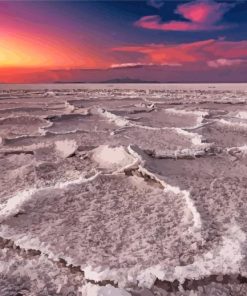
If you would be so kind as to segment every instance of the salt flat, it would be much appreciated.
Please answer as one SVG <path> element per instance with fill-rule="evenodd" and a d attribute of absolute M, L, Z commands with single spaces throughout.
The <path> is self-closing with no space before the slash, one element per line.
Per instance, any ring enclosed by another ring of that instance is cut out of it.
<path fill-rule="evenodd" d="M 0 252 L 0 294 L 4 296 L 37 295 L 127 296 L 182 295 L 190 296 L 217 295 L 238 295 L 243 296 L 247 294 L 247 224 L 246 220 L 247 170 L 247 84 L 217 85 L 60 85 L 2 85 L 0 91 Z"/>

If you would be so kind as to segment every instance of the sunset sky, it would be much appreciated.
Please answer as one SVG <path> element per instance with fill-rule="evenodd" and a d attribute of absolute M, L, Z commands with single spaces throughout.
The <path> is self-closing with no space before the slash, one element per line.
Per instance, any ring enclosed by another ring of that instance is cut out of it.
<path fill-rule="evenodd" d="M 136 79 L 165 82 L 247 82 L 247 1 L 237 0 L 233 1 L 199 0 L 192 1 L 160 0 L 136 1 L 99 1 L 0 1 L 0 83 L 70 82 L 95 82 L 127 77 Z"/>

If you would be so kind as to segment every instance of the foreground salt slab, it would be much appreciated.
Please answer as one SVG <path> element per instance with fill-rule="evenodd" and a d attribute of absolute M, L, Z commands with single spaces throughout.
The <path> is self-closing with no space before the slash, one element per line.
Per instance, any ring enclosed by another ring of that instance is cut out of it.
<path fill-rule="evenodd" d="M 53 259 L 63 258 L 69 264 L 80 267 L 90 279 L 97 279 L 97 273 L 106 280 L 114 280 L 125 285 L 129 282 L 142 282 L 139 271 L 147 269 L 158 264 L 173 266 L 179 265 L 181 255 L 190 257 L 191 247 L 195 248 L 198 242 L 189 229 L 193 224 L 192 214 L 188 209 L 185 200 L 178 194 L 148 184 L 140 177 L 131 177 L 121 176 L 99 176 L 90 182 L 69 186 L 63 189 L 51 189 L 41 190 L 32 195 L 27 202 L 18 207 L 20 215 L 16 214 L 7 216 L 2 223 L 0 229 L 1 236 L 15 241 L 15 243 L 23 248 L 39 250 Z M 143 285 L 149 284 L 155 280 L 155 276 L 151 276 L 151 279 L 144 279 Z"/>

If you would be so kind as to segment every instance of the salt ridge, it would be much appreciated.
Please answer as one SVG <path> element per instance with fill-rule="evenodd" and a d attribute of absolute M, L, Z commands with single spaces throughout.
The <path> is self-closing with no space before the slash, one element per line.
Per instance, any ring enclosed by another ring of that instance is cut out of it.
<path fill-rule="evenodd" d="M 202 143 L 202 136 L 196 133 L 193 133 L 185 130 L 181 128 L 171 128 L 165 127 L 159 128 L 141 125 L 135 124 L 124 118 L 120 116 L 118 116 L 110 112 L 100 108 L 98 108 L 98 113 L 117 125 L 117 126 L 122 127 L 135 127 L 143 129 L 154 130 L 173 130 L 178 133 L 191 139 L 192 144 L 198 146 L 203 146 L 208 148 L 209 144 Z"/>

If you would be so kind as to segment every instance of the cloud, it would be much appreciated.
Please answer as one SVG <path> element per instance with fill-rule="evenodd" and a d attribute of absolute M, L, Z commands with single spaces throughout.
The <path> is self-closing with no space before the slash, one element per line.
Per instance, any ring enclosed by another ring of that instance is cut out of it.
<path fill-rule="evenodd" d="M 241 41 L 231 41 L 210 39 L 208 40 L 188 43 L 176 44 L 149 44 L 137 46 L 136 45 L 130 46 L 126 46 L 112 49 L 115 51 L 121 51 L 127 53 L 138 53 L 142 55 L 142 59 L 147 63 L 160 64 L 158 65 L 167 64 L 205 63 L 211 66 L 213 65 L 212 61 L 218 64 L 224 64 L 230 63 L 231 60 L 235 65 L 241 60 L 247 58 L 247 40 Z"/>
<path fill-rule="evenodd" d="M 229 66 L 239 65 L 245 62 L 245 60 L 241 59 L 226 59 L 220 58 L 222 59 L 212 60 L 207 62 L 208 66 L 214 68 L 224 67 Z"/>
<path fill-rule="evenodd" d="M 116 69 L 133 68 L 138 68 L 149 67 L 166 66 L 174 67 L 181 66 L 181 64 L 175 63 L 167 63 L 168 62 L 159 64 L 151 63 L 128 63 L 116 64 L 112 64 L 110 67 L 110 69 Z"/>
<path fill-rule="evenodd" d="M 112 69 L 116 69 L 131 68 L 140 68 L 144 66 L 151 66 L 154 64 L 150 63 L 146 64 L 142 63 L 123 63 L 121 64 L 113 64 L 109 67 Z"/>
<path fill-rule="evenodd" d="M 161 17 L 157 15 L 145 16 L 136 22 L 135 21 L 135 26 L 147 29 L 155 30 L 170 31 L 202 31 L 219 30 L 227 28 L 233 26 L 228 24 L 219 24 L 223 17 L 226 12 L 235 5 L 231 3 L 219 3 L 212 0 L 198 0 L 187 3 L 179 5 L 175 12 L 187 20 L 183 21 L 178 21 L 174 20 L 167 22 L 162 22 Z"/>
<path fill-rule="evenodd" d="M 183 65 L 179 63 L 165 62 L 163 63 L 161 63 L 160 66 L 166 66 L 175 67 L 179 67 Z"/>
<path fill-rule="evenodd" d="M 164 0 L 148 0 L 147 3 L 149 5 L 154 7 L 158 9 L 162 7 L 164 4 Z"/>

